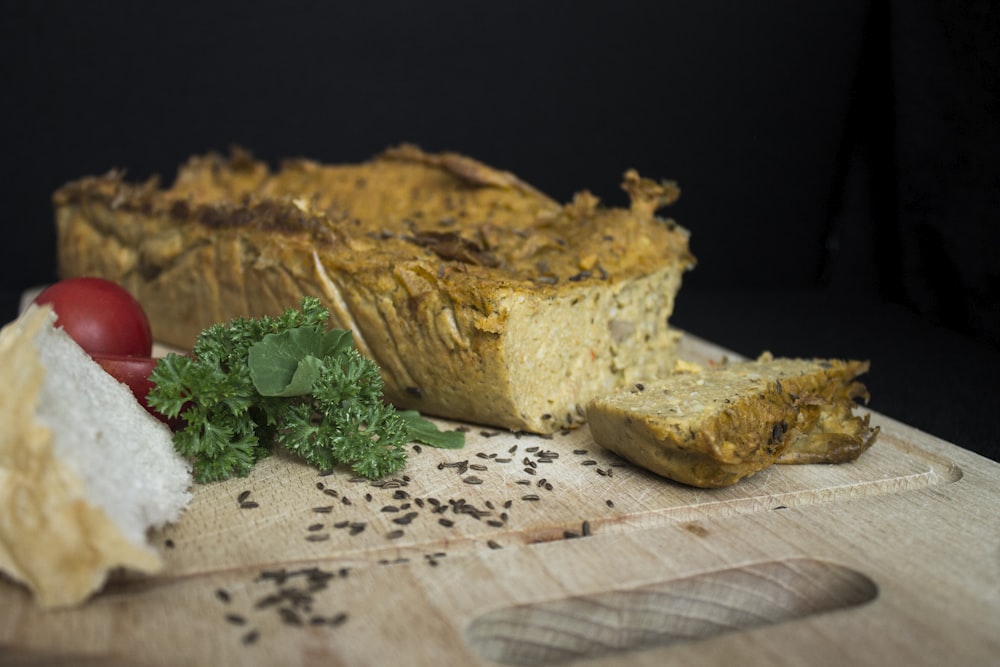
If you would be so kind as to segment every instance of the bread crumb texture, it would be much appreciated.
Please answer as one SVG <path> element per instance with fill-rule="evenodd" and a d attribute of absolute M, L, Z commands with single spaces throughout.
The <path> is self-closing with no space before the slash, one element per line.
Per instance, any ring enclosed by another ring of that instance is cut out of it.
<path fill-rule="evenodd" d="M 710 488 L 731 485 L 775 463 L 838 463 L 853 460 L 873 443 L 878 431 L 869 426 L 869 417 L 852 415 L 856 402 L 868 400 L 868 392 L 856 378 L 868 371 L 868 362 L 832 360 L 776 359 L 766 353 L 756 361 L 734 362 L 697 370 L 687 363 L 678 373 L 591 401 L 586 412 L 596 443 L 660 475 L 688 485 Z"/>
<path fill-rule="evenodd" d="M 513 175 L 456 153 L 427 153 L 412 145 L 401 145 L 358 165 L 327 165 L 301 159 L 284 161 L 276 171 L 244 151 L 195 157 L 182 166 L 173 185 L 162 189 L 157 180 L 130 185 L 118 171 L 69 183 L 55 193 L 60 271 L 63 276 L 98 275 L 123 284 L 145 306 L 158 341 L 189 349 L 202 328 L 240 316 L 276 315 L 314 295 L 331 311 L 331 325 L 352 330 L 359 350 L 380 365 L 391 403 L 427 414 L 530 432 L 548 433 L 579 425 L 585 403 L 598 394 L 626 386 L 636 378 L 663 375 L 674 365 L 678 335 L 667 325 L 683 273 L 694 265 L 685 229 L 657 212 L 680 196 L 675 183 L 651 181 L 628 169 L 621 184 L 632 200 L 629 208 L 604 207 L 594 195 L 584 190 L 562 205 Z"/>

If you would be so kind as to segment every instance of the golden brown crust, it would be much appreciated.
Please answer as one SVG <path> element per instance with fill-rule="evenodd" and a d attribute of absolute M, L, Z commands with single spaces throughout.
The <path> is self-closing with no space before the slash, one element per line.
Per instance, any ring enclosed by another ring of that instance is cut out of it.
<path fill-rule="evenodd" d="M 583 402 L 596 394 L 665 372 L 674 361 L 677 334 L 666 327 L 682 273 L 693 265 L 686 231 L 671 221 L 657 218 L 654 212 L 677 197 L 676 187 L 627 174 L 625 186 L 633 199 L 630 209 L 606 208 L 585 191 L 563 206 L 511 175 L 455 153 L 430 154 L 405 144 L 358 165 L 327 165 L 292 159 L 273 172 L 244 152 L 191 158 L 170 189 L 161 189 L 155 180 L 133 186 L 117 172 L 68 184 L 55 194 L 61 275 L 102 275 L 128 287 L 148 310 L 155 335 L 165 343 L 189 348 L 201 328 L 242 315 L 276 314 L 308 295 L 318 296 L 332 312 L 333 325 L 353 329 L 360 349 L 382 365 L 389 400 L 426 413 L 530 431 L 549 432 L 576 423 Z"/>
<path fill-rule="evenodd" d="M 587 407 L 588 422 L 597 443 L 658 474 L 689 485 L 710 488 L 733 484 L 775 463 L 840 462 L 852 460 L 872 444 L 878 431 L 869 427 L 867 418 L 853 417 L 851 409 L 856 399 L 868 396 L 866 390 L 856 378 L 869 369 L 866 361 L 774 359 L 766 356 L 757 361 L 733 363 L 697 372 L 686 372 L 615 395 L 595 399 Z"/>

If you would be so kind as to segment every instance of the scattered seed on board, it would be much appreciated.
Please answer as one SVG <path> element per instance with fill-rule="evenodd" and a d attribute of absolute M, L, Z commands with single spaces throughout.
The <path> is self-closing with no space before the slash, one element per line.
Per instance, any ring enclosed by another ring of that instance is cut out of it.
<path fill-rule="evenodd" d="M 306 540 L 312 542 L 318 542 L 325 541 L 330 539 L 330 534 L 314 534 L 306 535 Z"/>
<path fill-rule="evenodd" d="M 216 598 L 222 602 L 227 604 L 231 601 L 231 597 L 229 593 L 224 589 L 219 588 L 215 592 Z"/>
<path fill-rule="evenodd" d="M 244 490 L 238 495 L 237 500 L 238 503 L 243 503 L 250 496 L 251 492 L 250 490 Z"/>
<path fill-rule="evenodd" d="M 254 501 L 242 501 L 239 506 L 242 509 L 251 509 L 259 507 L 258 503 Z"/>
<path fill-rule="evenodd" d="M 259 638 L 259 632 L 256 630 L 252 630 L 243 635 L 242 639 L 242 643 L 246 645 L 254 644 Z"/>
<path fill-rule="evenodd" d="M 487 541 L 487 545 L 488 545 L 490 549 L 501 549 L 502 547 L 499 543 L 492 539 Z"/>
<path fill-rule="evenodd" d="M 614 508 L 614 503 L 611 499 L 607 499 L 606 502 L 607 507 L 612 508 Z"/>
<path fill-rule="evenodd" d="M 322 513 L 324 514 L 331 513 L 333 509 L 333 505 L 329 506 L 324 506 L 312 507 L 312 511 L 316 513 Z"/>
<path fill-rule="evenodd" d="M 478 477 L 474 476 L 468 476 L 470 477 L 463 478 L 463 482 L 467 484 L 474 485 L 478 485 L 483 483 L 483 480 Z"/>
<path fill-rule="evenodd" d="M 320 523 L 315 523 L 310 525 L 309 525 L 307 529 L 308 531 L 313 532 L 320 530 L 323 528 L 324 524 Z"/>
<path fill-rule="evenodd" d="M 286 607 L 279 608 L 279 614 L 283 622 L 287 625 L 302 626 L 302 621 L 298 613 L 291 609 Z"/>
<path fill-rule="evenodd" d="M 397 530 L 393 530 L 386 534 L 386 539 L 398 539 L 404 535 L 404 531 L 400 529 L 395 529 Z"/>
<path fill-rule="evenodd" d="M 523 496 L 522 495 L 522 500 L 529 501 L 536 501 L 540 500 L 540 496 L 536 494 L 527 494 Z"/>
<path fill-rule="evenodd" d="M 446 527 L 451 527 L 455 524 L 452 520 L 445 518 L 440 518 L 438 521 L 439 524 Z"/>

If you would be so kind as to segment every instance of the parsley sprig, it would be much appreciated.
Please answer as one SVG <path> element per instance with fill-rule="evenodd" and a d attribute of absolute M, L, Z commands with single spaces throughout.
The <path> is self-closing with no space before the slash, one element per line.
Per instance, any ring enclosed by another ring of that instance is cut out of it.
<path fill-rule="evenodd" d="M 280 317 L 235 318 L 228 325 L 216 324 L 201 332 L 190 355 L 169 354 L 158 363 L 150 378 L 155 385 L 147 397 L 149 404 L 167 417 L 182 417 L 186 425 L 174 434 L 175 448 L 192 462 L 194 477 L 200 483 L 247 475 L 257 461 L 270 454 L 274 442 L 322 470 L 348 465 L 354 473 L 374 480 L 400 470 L 406 463 L 405 443 L 415 440 L 437 447 L 456 448 L 464 446 L 464 435 L 457 431 L 442 432 L 414 411 L 399 411 L 382 400 L 383 382 L 376 364 L 356 351 L 350 330 L 327 329 L 328 311 L 314 297 L 304 297 L 299 310 L 287 309 Z"/>

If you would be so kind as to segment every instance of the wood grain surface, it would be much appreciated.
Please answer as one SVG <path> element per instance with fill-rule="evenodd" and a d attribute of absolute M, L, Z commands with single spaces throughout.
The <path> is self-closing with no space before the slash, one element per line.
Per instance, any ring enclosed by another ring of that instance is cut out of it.
<path fill-rule="evenodd" d="M 78 609 L 39 611 L 23 588 L 0 578 L 0 664 L 209 665 L 496 665 L 589 664 L 671 665 L 740 663 L 746 665 L 853 664 L 996 665 L 1000 649 L 1000 519 L 997 512 L 1000 465 L 875 413 L 871 415 L 882 430 L 878 443 L 854 463 L 837 466 L 775 466 L 733 487 L 706 491 L 677 485 L 636 468 L 593 444 L 586 427 L 542 438 L 447 422 L 442 426 L 469 428 L 464 450 L 411 449 L 409 465 L 396 477 L 374 483 L 337 471 L 326 476 L 280 453 L 263 461 L 249 477 L 196 487 L 192 504 L 178 523 L 150 535 L 167 562 L 163 572 L 150 578 L 121 573 L 99 594 Z M 687 334 L 683 354 L 690 360 L 717 360 L 726 352 Z"/>

